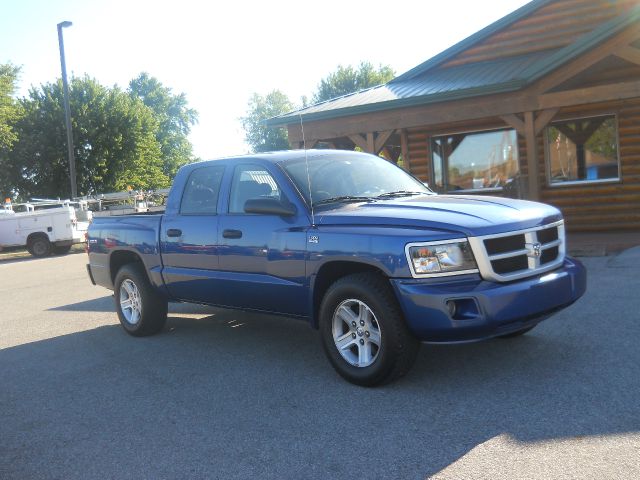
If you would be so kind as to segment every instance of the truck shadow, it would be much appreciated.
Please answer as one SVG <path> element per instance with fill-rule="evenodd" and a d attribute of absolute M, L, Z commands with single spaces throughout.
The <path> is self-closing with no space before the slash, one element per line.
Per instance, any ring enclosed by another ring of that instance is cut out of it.
<path fill-rule="evenodd" d="M 287 478 L 353 478 L 353 466 L 344 460 L 348 452 L 362 452 L 376 461 L 367 465 L 372 478 L 423 478 L 444 468 L 478 445 L 504 432 L 523 443 L 580 436 L 607 435 L 640 431 L 640 407 L 638 402 L 640 353 L 634 340 L 639 329 L 630 318 L 616 317 L 621 334 L 612 339 L 610 327 L 599 325 L 588 306 L 580 303 L 520 339 L 456 346 L 424 346 L 411 373 L 399 382 L 372 390 L 347 384 L 335 374 L 324 357 L 318 335 L 303 322 L 272 316 L 180 305 L 171 312 L 163 334 L 145 338 L 132 338 L 114 325 L 0 350 L 0 384 L 9 386 L 0 393 L 0 435 L 8 468 L 6 476 L 27 478 L 34 475 L 45 461 L 52 477 L 67 477 L 70 470 L 85 472 L 87 478 L 116 475 L 121 470 L 134 477 L 174 478 L 196 470 L 202 478 L 244 478 L 256 476 Z M 112 311 L 110 296 L 59 308 L 60 310 Z M 154 445 L 149 449 L 137 449 L 135 455 L 124 455 L 112 445 Z M 180 448 L 188 438 L 189 449 Z"/>

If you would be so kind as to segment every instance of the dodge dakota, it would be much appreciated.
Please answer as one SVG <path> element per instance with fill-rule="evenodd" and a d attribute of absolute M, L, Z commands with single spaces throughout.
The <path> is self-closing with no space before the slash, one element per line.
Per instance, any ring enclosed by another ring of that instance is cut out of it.
<path fill-rule="evenodd" d="M 133 336 L 158 334 L 166 323 L 168 302 L 189 302 L 296 317 L 306 320 L 317 330 L 330 363 L 341 376 L 353 383 L 372 387 L 399 378 L 411 368 L 421 342 L 452 343 L 522 335 L 548 317 L 576 301 L 586 290 L 586 271 L 580 262 L 566 255 L 565 228 L 561 213 L 551 206 L 528 201 L 486 196 L 438 195 L 402 169 L 381 158 L 363 153 L 332 150 L 297 150 L 218 159 L 190 164 L 178 170 L 163 213 L 94 218 L 88 232 L 89 274 L 92 283 L 114 290 L 115 306 L 122 327 Z"/>

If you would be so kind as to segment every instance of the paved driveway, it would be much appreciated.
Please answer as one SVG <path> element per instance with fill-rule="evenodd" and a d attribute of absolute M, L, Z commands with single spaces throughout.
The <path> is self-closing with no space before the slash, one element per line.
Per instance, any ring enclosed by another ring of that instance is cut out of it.
<path fill-rule="evenodd" d="M 117 324 L 109 291 L 90 285 L 84 270 L 85 254 L 0 262 L 0 479 L 223 478 L 419 479 L 434 475 L 438 478 L 640 478 L 640 249 L 616 257 L 588 258 L 589 286 L 587 297 L 522 338 L 458 346 L 424 346 L 409 377 L 378 390 L 360 388 L 341 381 L 324 358 L 317 333 L 296 320 L 188 306 L 173 306 L 165 333 L 138 340 L 125 334 Z"/>

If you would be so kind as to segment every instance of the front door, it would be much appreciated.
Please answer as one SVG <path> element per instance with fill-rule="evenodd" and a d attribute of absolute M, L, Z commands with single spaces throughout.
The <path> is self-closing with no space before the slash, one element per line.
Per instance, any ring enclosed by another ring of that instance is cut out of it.
<path fill-rule="evenodd" d="M 298 211 L 295 216 L 282 216 L 266 214 L 248 214 L 243 211 L 246 200 L 263 196 L 273 197 L 286 201 L 285 195 L 273 176 L 265 166 L 247 163 L 235 166 L 230 191 L 228 211 L 220 215 L 219 232 L 219 263 L 220 275 L 224 277 L 224 305 L 296 315 L 306 315 L 308 306 L 307 289 L 305 285 L 305 270 L 306 226 L 308 222 L 305 212 Z"/>

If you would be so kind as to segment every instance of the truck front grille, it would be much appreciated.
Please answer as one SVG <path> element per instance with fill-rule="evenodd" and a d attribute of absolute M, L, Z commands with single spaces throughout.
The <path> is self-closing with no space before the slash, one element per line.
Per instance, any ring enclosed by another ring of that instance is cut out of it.
<path fill-rule="evenodd" d="M 542 273 L 558 267 L 563 263 L 565 252 L 564 222 L 560 221 L 541 227 L 525 230 L 481 237 L 473 237 L 469 238 L 480 272 L 484 279 L 506 282 Z"/>

